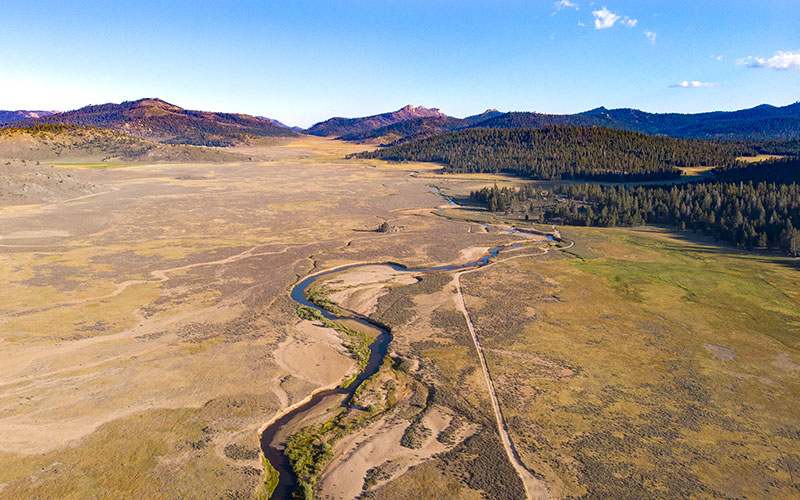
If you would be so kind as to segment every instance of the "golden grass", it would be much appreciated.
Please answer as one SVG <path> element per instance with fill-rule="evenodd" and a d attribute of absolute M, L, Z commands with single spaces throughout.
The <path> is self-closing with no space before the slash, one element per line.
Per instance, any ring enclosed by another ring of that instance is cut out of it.
<path fill-rule="evenodd" d="M 703 176 L 715 168 L 714 166 L 697 166 L 693 167 L 679 167 L 683 175 L 689 177 L 699 177 Z"/>
<path fill-rule="evenodd" d="M 758 162 L 773 159 L 783 158 L 784 156 L 780 155 L 764 154 L 760 154 L 755 156 L 745 156 L 737 157 L 737 160 L 749 163 Z"/>

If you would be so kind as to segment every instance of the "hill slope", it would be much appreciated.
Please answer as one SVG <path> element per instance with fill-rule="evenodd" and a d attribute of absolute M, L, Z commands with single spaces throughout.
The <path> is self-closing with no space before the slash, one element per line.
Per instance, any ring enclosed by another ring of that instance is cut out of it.
<path fill-rule="evenodd" d="M 99 127 L 118 131 L 137 138 L 166 143 L 212 146 L 229 146 L 244 142 L 253 137 L 295 136 L 297 132 L 277 125 L 271 121 L 249 115 L 186 110 L 158 99 L 143 99 L 135 101 L 127 101 L 119 104 L 112 103 L 86 107 L 76 110 L 18 122 L 10 126 L 30 126 L 44 124 L 66 124 Z"/>
<path fill-rule="evenodd" d="M 335 117 L 316 124 L 306 130 L 306 133 L 319 136 L 342 136 L 363 133 L 403 121 L 426 117 L 448 117 L 436 108 L 415 107 L 408 105 L 399 110 L 371 116 L 355 118 L 349 118 Z"/>
<path fill-rule="evenodd" d="M 101 128 L 72 125 L 43 124 L 27 127 L 6 128 L 0 129 L 0 158 L 13 158 L 29 160 L 94 162 L 115 160 L 132 161 L 232 161 L 245 159 L 242 155 L 213 148 L 184 145 L 163 144 L 132 137 L 116 131 Z"/>

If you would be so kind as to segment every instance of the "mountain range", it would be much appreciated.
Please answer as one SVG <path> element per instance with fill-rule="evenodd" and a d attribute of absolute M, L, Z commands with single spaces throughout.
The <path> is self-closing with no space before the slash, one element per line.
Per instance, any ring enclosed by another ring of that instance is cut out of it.
<path fill-rule="evenodd" d="M 691 114 L 671 113 L 651 113 L 629 108 L 609 109 L 602 107 L 575 114 L 550 114 L 531 112 L 503 112 L 493 109 L 465 118 L 452 117 L 435 108 L 408 105 L 396 111 L 363 117 L 350 118 L 336 117 L 318 123 L 305 130 L 289 126 L 270 118 L 242 114 L 187 110 L 159 99 L 149 98 L 139 100 L 88 106 L 68 112 L 32 111 L 0 111 L 0 127 L 29 127 L 46 124 L 60 124 L 99 127 L 121 132 L 133 137 L 161 143 L 212 146 L 231 146 L 269 137 L 291 137 L 306 134 L 382 144 L 394 144 L 421 139 L 446 132 L 475 128 L 542 128 L 555 125 L 594 126 L 682 138 L 730 141 L 771 141 L 800 139 L 800 102 L 780 107 L 765 104 L 748 109 L 729 112 L 721 111 Z"/>
<path fill-rule="evenodd" d="M 505 114 L 494 109 L 490 109 L 480 114 L 462 118 L 457 118 L 445 115 L 415 118 L 398 122 L 378 128 L 359 132 L 349 133 L 339 137 L 344 140 L 360 141 L 380 139 L 384 142 L 394 142 L 412 139 L 416 140 L 444 132 L 474 127 L 483 122 L 501 116 Z"/>
<path fill-rule="evenodd" d="M 346 140 L 377 141 L 385 144 L 418 139 L 445 132 L 473 128 L 542 128 L 555 125 L 594 126 L 682 138 L 730 141 L 737 140 L 761 141 L 774 140 L 800 139 L 800 102 L 781 107 L 764 104 L 750 109 L 728 112 L 711 112 L 692 114 L 670 113 L 650 113 L 630 108 L 608 109 L 602 107 L 575 114 L 549 114 L 530 112 L 500 112 L 496 110 L 488 110 L 481 114 L 461 119 L 445 115 L 436 109 L 406 107 L 396 112 L 360 118 L 335 118 L 313 125 L 305 132 L 317 135 L 337 136 Z M 411 110 L 415 113 L 402 113 Z"/>
<path fill-rule="evenodd" d="M 572 115 L 554 115 L 534 113 L 507 113 L 482 122 L 476 126 L 491 128 L 540 128 L 551 125 L 562 125 L 595 126 L 641 132 L 653 135 L 664 135 L 681 138 L 716 140 L 779 140 L 800 138 L 800 101 L 790 105 L 779 107 L 764 104 L 750 109 L 728 112 L 721 111 L 691 114 L 669 113 L 650 113 L 630 108 L 608 109 L 602 107 Z"/>

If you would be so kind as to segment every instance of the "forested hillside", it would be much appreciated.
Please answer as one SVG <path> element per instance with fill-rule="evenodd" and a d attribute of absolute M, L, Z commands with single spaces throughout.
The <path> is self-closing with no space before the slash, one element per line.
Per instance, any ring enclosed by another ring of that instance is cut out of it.
<path fill-rule="evenodd" d="M 395 161 L 424 161 L 440 163 L 450 172 L 479 172 L 510 173 L 533 179 L 576 179 L 620 181 L 665 180 L 680 177 L 679 167 L 732 164 L 737 156 L 750 153 L 750 149 L 741 144 L 728 144 L 645 135 L 641 133 L 590 127 L 555 126 L 542 129 L 472 129 L 449 133 L 360 154 L 361 158 L 377 158 Z"/>

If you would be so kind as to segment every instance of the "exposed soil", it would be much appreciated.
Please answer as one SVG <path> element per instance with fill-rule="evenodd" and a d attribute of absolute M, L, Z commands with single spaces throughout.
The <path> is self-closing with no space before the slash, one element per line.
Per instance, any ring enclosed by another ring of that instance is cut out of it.
<path fill-rule="evenodd" d="M 76 198 L 107 190 L 104 186 L 91 181 L 88 176 L 80 172 L 63 170 L 52 166 L 37 165 L 38 162 L 23 162 L 19 160 L 10 160 L 0 163 L 0 206 L 48 203 L 54 203 Z M 18 231 L 14 233 L 0 235 L 0 239 L 26 239 L 58 236 L 62 237 L 70 235 L 61 229 L 55 234 L 46 234 L 42 235 L 43 231 Z"/>

